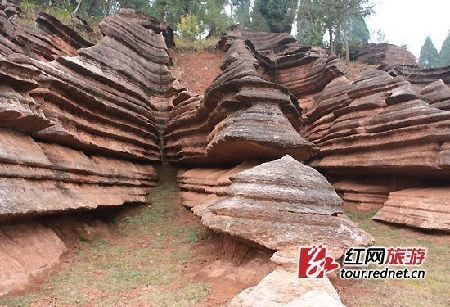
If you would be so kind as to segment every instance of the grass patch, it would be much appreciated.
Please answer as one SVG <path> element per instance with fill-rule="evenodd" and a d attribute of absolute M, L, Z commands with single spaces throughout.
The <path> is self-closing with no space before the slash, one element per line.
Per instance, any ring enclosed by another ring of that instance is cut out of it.
<path fill-rule="evenodd" d="M 360 280 L 352 282 L 351 288 L 355 295 L 345 298 L 344 303 L 349 306 L 450 306 L 450 293 L 447 288 L 450 283 L 450 269 L 449 264 L 450 244 L 450 238 L 447 236 L 422 232 L 409 228 L 395 226 L 382 223 L 376 222 L 371 219 L 375 212 L 346 212 L 347 215 L 362 228 L 372 234 L 376 240 L 375 245 L 382 246 L 400 246 L 411 247 L 418 246 L 427 248 L 427 257 L 423 267 L 426 271 L 426 280 Z M 365 295 L 357 295 L 362 292 Z"/>
<path fill-rule="evenodd" d="M 189 246 L 205 238 L 205 232 L 201 226 L 191 223 L 183 223 L 179 221 L 180 215 L 187 214 L 178 202 L 177 188 L 169 183 L 155 188 L 150 200 L 152 205 L 141 210 L 139 214 L 126 218 L 119 223 L 118 237 L 110 240 L 81 241 L 78 249 L 73 254 L 73 258 L 64 270 L 54 275 L 43 285 L 41 290 L 25 296 L 9 297 L 0 298 L 0 305 L 13 306 L 51 305 L 62 306 L 93 305 L 97 306 L 132 305 L 147 305 L 151 303 L 157 306 L 196 306 L 211 292 L 208 284 L 192 283 L 182 275 L 181 266 L 195 260 Z"/>

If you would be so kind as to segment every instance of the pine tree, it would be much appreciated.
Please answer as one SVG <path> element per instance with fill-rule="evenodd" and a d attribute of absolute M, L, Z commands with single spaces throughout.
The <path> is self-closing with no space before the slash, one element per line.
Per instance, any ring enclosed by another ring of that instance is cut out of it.
<path fill-rule="evenodd" d="M 421 51 L 419 59 L 419 65 L 423 67 L 424 68 L 435 68 L 440 66 L 440 61 L 438 52 L 435 47 L 430 37 L 428 36 L 425 40 L 424 44 L 421 49 Z"/>
<path fill-rule="evenodd" d="M 440 62 L 440 66 L 450 66 L 450 30 L 447 37 L 444 41 L 442 45 L 441 49 L 439 53 Z"/>

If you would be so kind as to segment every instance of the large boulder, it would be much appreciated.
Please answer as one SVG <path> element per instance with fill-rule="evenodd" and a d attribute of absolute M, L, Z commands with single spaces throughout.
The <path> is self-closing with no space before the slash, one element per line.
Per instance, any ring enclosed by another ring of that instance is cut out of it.
<path fill-rule="evenodd" d="M 281 269 L 277 269 L 266 276 L 257 286 L 246 289 L 232 299 L 228 307 L 283 307 L 287 306 L 291 307 L 298 306 L 311 307 L 315 306 L 328 307 L 343 307 L 338 294 L 330 282 L 327 278 L 317 278 L 299 279 L 295 273 L 289 272 Z"/>
<path fill-rule="evenodd" d="M 363 246 L 372 244 L 373 238 L 342 215 L 341 200 L 329 182 L 317 171 L 288 156 L 252 167 L 247 164 L 231 170 L 222 172 L 207 181 L 193 180 L 205 176 L 192 176 L 198 170 L 192 170 L 190 175 L 186 172 L 180 177 L 183 189 L 188 192 L 183 195 L 183 202 L 201 217 L 203 224 L 216 231 L 225 233 L 260 245 L 276 252 L 271 259 L 275 262 L 284 265 L 291 266 L 297 263 L 298 247 L 319 244 L 325 244 L 337 260 L 349 246 Z"/>

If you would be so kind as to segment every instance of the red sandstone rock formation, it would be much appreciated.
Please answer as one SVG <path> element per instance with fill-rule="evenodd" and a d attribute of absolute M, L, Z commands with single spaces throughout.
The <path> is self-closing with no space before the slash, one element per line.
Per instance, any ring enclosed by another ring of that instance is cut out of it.
<path fill-rule="evenodd" d="M 169 122 L 165 135 L 167 156 L 169 160 L 184 163 L 208 164 L 237 163 L 248 160 L 278 158 L 287 153 L 300 160 L 307 159 L 317 149 L 300 136 L 299 108 L 287 89 L 264 79 L 260 76 L 257 69 L 258 61 L 242 39 L 237 37 L 229 47 L 227 56 L 222 67 L 223 73 L 216 78 L 214 82 L 206 92 L 204 97 L 182 94 L 173 100 L 173 108 L 170 113 Z"/>
<path fill-rule="evenodd" d="M 441 110 L 450 111 L 450 87 L 445 84 L 441 79 L 440 79 L 426 86 L 420 93 L 422 96 L 422 98 L 434 107 L 441 109 Z"/>
<path fill-rule="evenodd" d="M 445 184 L 450 175 L 447 157 L 450 137 L 450 112 L 446 111 L 447 87 L 441 80 L 424 88 L 419 95 L 411 84 L 402 77 L 394 77 L 381 70 L 369 69 L 364 71 L 352 82 L 343 77 L 333 80 L 314 100 L 313 108 L 304 115 L 306 126 L 303 135 L 320 148 L 320 152 L 309 164 L 326 173 L 330 178 L 339 177 L 335 182 L 335 187 L 347 203 L 363 204 L 366 209 L 380 207 L 386 201 L 389 194 L 402 189 Z M 392 215 L 380 214 L 377 219 L 394 222 L 394 211 L 399 217 L 403 214 L 400 207 L 390 206 L 386 203 Z M 408 224 L 417 227 L 425 225 L 419 216 L 409 215 Z M 433 226 L 438 229 L 443 225 L 437 223 Z"/>
<path fill-rule="evenodd" d="M 182 197 L 184 205 L 192 208 L 193 212 L 201 217 L 204 224 L 212 229 L 253 242 L 275 251 L 272 260 L 277 263 L 290 266 L 296 263 L 298 246 L 307 246 L 313 244 L 319 238 L 338 259 L 349 245 L 368 245 L 374 239 L 348 220 L 340 216 L 342 201 L 335 192 L 333 188 L 320 173 L 288 156 L 280 159 L 252 167 L 250 164 L 244 164 L 232 169 L 195 169 L 183 172 L 179 176 L 180 185 L 184 191 Z"/>
<path fill-rule="evenodd" d="M 431 188 L 412 188 L 390 193 L 389 198 L 382 209 L 372 218 L 377 220 L 427 229 L 436 229 L 446 231 L 450 231 L 450 189 L 447 187 L 435 187 Z"/>
<path fill-rule="evenodd" d="M 0 55 L 7 56 L 17 53 L 23 54 L 41 60 L 53 60 L 62 55 L 76 55 L 79 48 L 92 46 L 92 43 L 87 41 L 75 31 L 50 15 L 44 13 L 40 13 L 36 21 L 38 28 L 27 27 L 19 23 L 17 19 L 16 12 L 11 13 L 8 6 L 7 9 L 0 9 Z"/>
<path fill-rule="evenodd" d="M 52 267 L 59 263 L 59 258 L 65 250 L 65 245 L 55 233 L 50 229 L 35 223 L 25 223 L 27 224 L 4 225 L 0 226 L 0 296 L 15 290 L 15 291 L 24 290 L 26 285 L 50 271 Z"/>
<path fill-rule="evenodd" d="M 392 44 L 384 43 L 371 43 L 363 45 L 359 51 L 358 56 L 358 61 L 366 64 L 373 65 L 391 66 L 394 65 L 416 65 L 417 60 L 415 56 L 410 52 L 406 49 Z"/>
<path fill-rule="evenodd" d="M 396 65 L 392 66 L 381 67 L 382 69 L 388 71 L 391 75 L 396 76 L 403 76 L 405 79 L 414 84 L 422 84 L 427 85 L 431 83 L 440 79 L 446 84 L 450 84 L 450 66 L 443 67 L 439 68 L 426 69 L 422 69 L 415 65 L 413 66 L 407 66 Z"/>
<path fill-rule="evenodd" d="M 337 79 L 330 83 L 316 99 L 313 110 L 306 115 L 308 124 L 303 134 L 320 148 L 320 154 L 310 163 L 314 167 L 328 171 L 350 171 L 362 173 L 369 171 L 372 173 L 399 175 L 413 174 L 421 176 L 424 171 L 430 171 L 435 175 L 448 176 L 448 166 L 445 157 L 447 153 L 446 143 L 450 139 L 449 129 L 450 112 L 439 110 L 421 99 L 408 82 L 379 70 L 365 70 L 353 83 L 344 78 Z"/>
<path fill-rule="evenodd" d="M 166 97 L 176 91 L 173 85 L 173 78 L 168 70 L 169 58 L 163 35 L 140 25 L 146 22 L 141 14 L 129 19 L 131 12 L 127 10 L 125 16 L 121 14 L 106 18 L 100 26 L 105 37 L 95 46 L 78 49 L 75 56 L 61 56 L 51 62 L 33 59 L 25 55 L 9 55 L 8 59 L 0 57 L 1 92 L 0 97 L 0 142 L 2 146 L 0 170 L 0 190 L 2 195 L 9 195 L 0 200 L 0 218 L 7 218 L 20 215 L 45 214 L 72 209 L 91 209 L 103 206 L 114 206 L 132 203 L 145 203 L 150 189 L 156 182 L 156 173 L 150 163 L 160 160 L 159 129 L 157 125 L 161 109 L 169 103 Z M 58 21 L 47 15 L 40 15 L 38 20 L 47 27 L 47 33 L 54 33 L 60 37 L 71 37 L 73 46 L 79 41 L 67 28 L 61 27 Z"/>

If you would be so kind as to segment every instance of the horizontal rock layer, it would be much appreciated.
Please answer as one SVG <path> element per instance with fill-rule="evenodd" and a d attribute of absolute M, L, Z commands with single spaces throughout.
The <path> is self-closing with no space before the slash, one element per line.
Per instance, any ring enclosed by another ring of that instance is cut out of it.
<path fill-rule="evenodd" d="M 222 67 L 223 71 L 207 90 L 204 97 L 183 93 L 173 100 L 173 108 L 170 113 L 168 126 L 165 132 L 166 145 L 165 149 L 169 160 L 183 163 L 208 164 L 218 164 L 223 163 L 234 164 L 249 160 L 260 159 L 264 160 L 278 158 L 285 154 L 289 154 L 300 160 L 310 157 L 316 149 L 300 136 L 299 108 L 287 89 L 262 78 L 257 70 L 258 62 L 244 40 L 236 37 L 230 44 L 227 54 Z"/>
<path fill-rule="evenodd" d="M 446 231 L 450 231 L 450 187 L 435 187 L 431 188 L 412 188 L 390 193 L 389 198 L 382 209 L 373 217 L 373 219 L 392 223 L 401 224 L 424 229 L 436 229 Z"/>
<path fill-rule="evenodd" d="M 441 79 L 433 82 L 426 86 L 420 93 L 423 99 L 428 102 L 432 106 L 445 111 L 450 111 L 450 86 L 446 85 Z"/>
<path fill-rule="evenodd" d="M 298 98 L 302 97 L 308 94 L 314 94 L 319 92 L 332 80 L 347 73 L 347 67 L 343 61 L 333 55 L 329 55 L 324 49 L 317 47 L 302 45 L 296 41 L 294 37 L 285 33 L 272 33 L 243 30 L 239 31 L 239 27 L 237 33 L 229 33 L 228 35 L 240 35 L 249 41 L 254 53 L 264 70 L 265 74 L 269 80 L 285 87 L 294 95 Z"/>
<path fill-rule="evenodd" d="M 58 145 L 34 141 L 30 136 L 9 130 L 0 129 L 0 196 L 0 219 L 10 218 L 20 215 L 33 215 L 75 209 L 92 209 L 102 206 L 108 206 L 121 205 L 125 203 L 145 203 L 150 188 L 156 184 L 156 173 L 153 167 L 149 165 L 139 165 L 128 161 L 99 156 L 87 156 L 82 152 Z"/>
<path fill-rule="evenodd" d="M 17 53 L 24 54 L 30 57 L 40 60 L 53 60 L 62 55 L 76 55 L 79 48 L 92 46 L 92 44 L 85 39 L 73 29 L 65 25 L 52 16 L 41 12 L 36 19 L 37 28 L 25 26 L 19 23 L 15 10 L 9 6 L 0 10 L 0 55 L 7 56 Z"/>
<path fill-rule="evenodd" d="M 305 137 L 320 147 L 320 154 L 310 163 L 313 167 L 337 173 L 348 172 L 367 174 L 367 172 L 382 174 L 403 175 L 412 174 L 426 177 L 449 176 L 448 153 L 448 143 L 450 139 L 450 112 L 438 109 L 421 99 L 409 83 L 398 77 L 393 77 L 381 70 L 364 70 L 352 83 L 344 77 L 333 80 L 316 98 L 313 109 L 305 115 L 308 124 L 304 132 Z"/>
<path fill-rule="evenodd" d="M 349 245 L 366 245 L 372 242 L 372 237 L 361 230 L 354 224 L 340 215 L 342 202 L 332 187 L 320 173 L 288 156 L 281 159 L 266 163 L 250 168 L 250 164 L 245 164 L 229 170 L 192 170 L 181 173 L 179 179 L 183 190 L 182 199 L 184 204 L 189 207 L 202 218 L 202 223 L 211 229 L 229 234 L 258 244 L 276 252 L 272 258 L 278 264 L 295 265 L 299 246 L 307 246 L 315 244 L 324 244 L 329 248 L 335 257 L 339 258 Z M 208 172 L 209 176 L 201 175 Z"/>
<path fill-rule="evenodd" d="M 173 84 L 174 79 L 168 68 L 170 60 L 162 31 L 156 33 L 151 27 L 147 28 L 142 25 L 147 23 L 144 16 L 127 11 L 104 19 L 100 26 L 104 36 L 97 45 L 76 50 L 76 56 L 66 53 L 52 61 L 34 59 L 24 54 L 16 54 L 5 57 L 0 56 L 0 129 L 1 140 L 4 144 L 0 167 L 0 189 L 5 196 L 0 203 L 0 218 L 8 218 L 13 216 L 43 214 L 67 210 L 146 202 L 146 196 L 158 177 L 150 163 L 160 160 L 160 125 L 169 104 L 168 96 L 177 91 Z M 57 20 L 47 15 L 40 15 L 48 30 L 78 41 L 71 31 L 59 29 Z M 18 148 L 13 147 L 15 143 L 20 144 Z"/>
<path fill-rule="evenodd" d="M 361 47 L 358 53 L 358 61 L 366 64 L 373 65 L 416 65 L 417 60 L 415 56 L 405 48 L 400 47 L 392 44 L 384 43 L 369 43 L 371 44 L 366 44 Z"/>
<path fill-rule="evenodd" d="M 426 85 L 440 79 L 446 84 L 450 84 L 450 66 L 443 67 L 439 68 L 423 69 L 420 68 L 416 65 L 406 66 L 400 65 L 388 66 L 390 65 L 379 67 L 382 69 L 389 72 L 392 76 L 401 76 L 410 82 L 414 84 L 424 84 Z"/>

